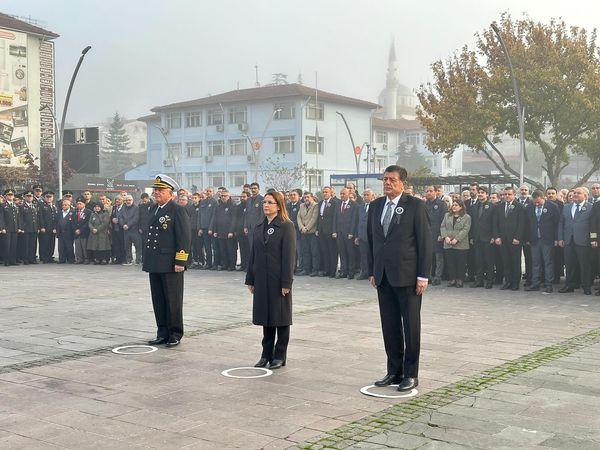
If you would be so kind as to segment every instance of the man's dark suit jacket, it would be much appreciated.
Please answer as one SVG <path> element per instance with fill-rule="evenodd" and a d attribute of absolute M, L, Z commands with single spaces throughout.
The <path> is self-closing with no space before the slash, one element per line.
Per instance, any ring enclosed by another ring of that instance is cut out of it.
<path fill-rule="evenodd" d="M 539 229 L 542 242 L 548 244 L 554 244 L 554 241 L 558 240 L 558 226 L 560 218 L 560 213 L 557 205 L 549 201 L 545 201 L 544 205 L 543 205 L 539 223 Z M 526 208 L 526 214 L 528 219 L 529 229 L 529 242 L 534 245 L 538 243 L 539 239 L 537 234 L 538 228 L 538 222 L 536 214 L 536 206 L 531 202 Z"/>
<path fill-rule="evenodd" d="M 390 285 L 396 287 L 407 287 L 416 285 L 417 277 L 427 279 L 429 275 L 433 248 L 432 243 L 429 217 L 423 201 L 403 193 L 396 207 L 389 227 L 387 236 L 385 236 L 381 222 L 382 213 L 388 201 L 387 197 L 378 198 L 370 204 L 367 231 L 369 246 L 368 259 L 369 275 L 375 277 L 376 284 L 380 285 L 385 274 Z"/>
<path fill-rule="evenodd" d="M 508 214 L 507 216 L 505 212 L 506 208 L 506 202 L 501 202 L 497 204 L 495 217 L 494 232 L 495 237 L 500 237 L 504 243 L 511 244 L 513 239 L 519 240 L 521 245 L 528 235 L 527 230 L 527 220 L 525 216 L 525 208 L 515 199 L 509 207 Z"/>

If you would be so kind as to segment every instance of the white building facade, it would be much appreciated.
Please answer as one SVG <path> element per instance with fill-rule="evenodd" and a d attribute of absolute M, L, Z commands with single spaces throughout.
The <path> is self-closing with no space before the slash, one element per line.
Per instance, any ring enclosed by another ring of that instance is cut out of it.
<path fill-rule="evenodd" d="M 267 167 L 291 168 L 306 164 L 306 177 L 298 183 L 300 188 L 315 190 L 327 185 L 331 174 L 357 173 L 357 158 L 360 165 L 358 171 L 366 171 L 365 163 L 355 156 L 354 149 L 370 142 L 372 112 L 379 106 L 373 103 L 313 89 L 299 84 L 286 84 L 237 90 L 200 99 L 152 108 L 154 114 L 138 119 L 147 123 L 147 164 L 127 174 L 128 179 L 143 176 L 150 179 L 157 173 L 167 173 L 188 188 L 199 188 L 223 186 L 235 193 L 241 190 L 244 184 L 258 181 L 265 189 L 264 172 Z"/>

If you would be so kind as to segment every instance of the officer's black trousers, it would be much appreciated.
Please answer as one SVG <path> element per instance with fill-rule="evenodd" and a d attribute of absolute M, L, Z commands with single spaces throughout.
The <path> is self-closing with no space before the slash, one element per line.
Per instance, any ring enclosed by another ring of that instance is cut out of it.
<path fill-rule="evenodd" d="M 149 276 L 152 300 L 157 327 L 157 337 L 180 339 L 183 335 L 183 302 L 184 272 L 172 272 L 168 273 L 150 273 Z"/>

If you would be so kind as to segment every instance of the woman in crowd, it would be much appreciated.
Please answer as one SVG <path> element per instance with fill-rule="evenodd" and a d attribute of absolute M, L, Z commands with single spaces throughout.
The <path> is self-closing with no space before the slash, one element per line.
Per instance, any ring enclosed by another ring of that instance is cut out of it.
<path fill-rule="evenodd" d="M 89 221 L 90 235 L 89 235 L 87 247 L 89 254 L 90 261 L 94 260 L 94 264 L 107 264 L 110 259 L 111 249 L 110 224 L 110 215 L 108 211 L 104 209 L 104 206 L 101 202 L 94 205 L 92 214 Z"/>
<path fill-rule="evenodd" d="M 443 239 L 444 245 L 444 250 L 449 278 L 448 286 L 462 288 L 466 270 L 467 256 L 469 248 L 469 232 L 471 224 L 471 217 L 466 213 L 463 201 L 459 199 L 455 199 L 452 203 L 450 211 L 445 215 L 440 228 L 440 234 Z"/>
<path fill-rule="evenodd" d="M 296 259 L 296 244 L 295 227 L 288 217 L 283 194 L 276 192 L 270 192 L 265 195 L 263 202 L 264 221 L 254 229 L 245 283 L 253 296 L 253 324 L 263 326 L 262 355 L 254 367 L 277 369 L 286 365 L 287 350 L 292 322 L 292 294 L 291 290 Z"/>

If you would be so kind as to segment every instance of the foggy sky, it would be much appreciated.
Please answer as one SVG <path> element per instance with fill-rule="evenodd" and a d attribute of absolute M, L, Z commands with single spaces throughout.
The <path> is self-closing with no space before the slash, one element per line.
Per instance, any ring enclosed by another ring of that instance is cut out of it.
<path fill-rule="evenodd" d="M 600 16 L 600 8 L 595 2 L 578 0 L 488 1 L 474 0 L 430 1 L 375 0 L 184 0 L 2 0 L 0 12 L 35 18 L 43 22 L 41 26 L 60 35 L 55 41 L 57 110 L 60 115 L 69 81 L 82 49 L 88 45 L 92 46 L 79 73 L 68 110 L 67 122 L 80 125 L 104 121 L 116 111 L 130 119 L 146 115 L 153 106 L 202 97 L 234 89 L 254 87 L 256 63 L 259 67 L 259 81 L 263 84 L 270 83 L 273 73 L 286 73 L 290 82 L 295 82 L 300 72 L 305 85 L 314 86 L 317 71 L 319 89 L 375 102 L 384 86 L 389 46 L 393 35 L 395 39 L 401 83 L 413 89 L 430 80 L 430 64 L 437 59 L 445 58 L 466 44 L 472 46 L 475 35 L 506 11 L 519 19 L 525 11 L 532 19 L 546 22 L 552 17 L 563 17 L 568 24 L 593 29 Z"/>

